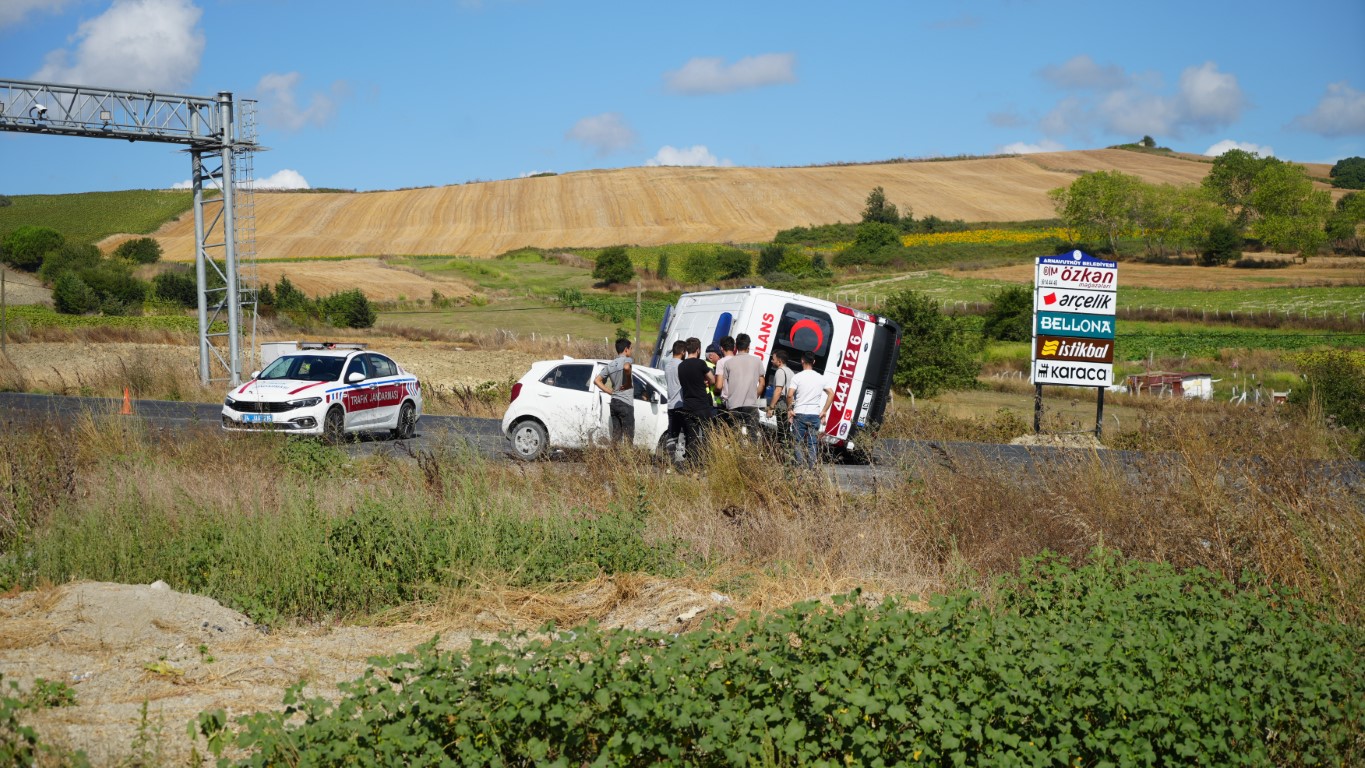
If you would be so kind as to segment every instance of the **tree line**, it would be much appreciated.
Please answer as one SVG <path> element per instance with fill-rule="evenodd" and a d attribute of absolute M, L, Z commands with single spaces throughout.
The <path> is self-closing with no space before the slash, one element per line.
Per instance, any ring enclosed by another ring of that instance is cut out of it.
<path fill-rule="evenodd" d="M 1316 188 L 1304 167 L 1234 148 L 1215 159 L 1211 171 L 1198 186 L 1157 185 L 1117 171 L 1101 171 L 1083 174 L 1068 186 L 1049 191 L 1054 207 L 1073 241 L 1098 243 L 1100 251 L 1118 253 L 1120 238 L 1139 238 L 1148 254 L 1162 257 L 1192 251 L 1199 253 L 1203 264 L 1221 264 L 1240 257 L 1242 247 L 1250 239 L 1271 250 L 1297 254 L 1305 260 L 1331 244 L 1350 253 L 1363 250 L 1358 228 L 1365 220 L 1365 195 L 1350 193 L 1333 205 L 1330 193 Z"/>

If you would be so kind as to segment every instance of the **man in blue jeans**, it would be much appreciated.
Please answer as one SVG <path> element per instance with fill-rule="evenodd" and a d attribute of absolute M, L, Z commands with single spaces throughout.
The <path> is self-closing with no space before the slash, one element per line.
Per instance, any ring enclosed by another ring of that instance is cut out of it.
<path fill-rule="evenodd" d="M 815 355 L 807 351 L 802 357 L 803 370 L 792 378 L 789 390 L 790 418 L 795 434 L 795 444 L 794 451 L 797 464 L 815 469 L 818 457 L 818 443 L 821 431 L 821 425 L 832 403 L 834 390 L 826 385 L 823 375 L 814 370 Z M 803 458 L 803 447 L 806 454 Z"/>

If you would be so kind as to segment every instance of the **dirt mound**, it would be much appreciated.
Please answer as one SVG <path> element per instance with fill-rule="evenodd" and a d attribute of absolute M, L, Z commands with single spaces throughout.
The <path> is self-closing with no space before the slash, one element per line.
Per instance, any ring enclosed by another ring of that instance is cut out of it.
<path fill-rule="evenodd" d="M 917 214 L 972 221 L 1013 221 L 1054 217 L 1048 190 L 1069 184 L 1079 173 L 1114 169 L 1157 183 L 1196 184 L 1212 166 L 1194 159 L 1117 150 L 1094 150 L 993 158 L 794 168 L 732 168 L 654 167 L 576 172 L 553 176 L 400 191 L 302 194 L 258 192 L 256 196 L 256 247 L 260 258 L 410 254 L 495 255 L 518 247 L 597 247 L 621 243 L 648 245 L 685 242 L 762 242 L 784 228 L 837 221 L 858 221 L 869 190 L 881 185 L 890 201 Z M 192 260 L 194 252 L 193 218 L 187 215 L 155 232 L 168 260 Z"/>
<path fill-rule="evenodd" d="M 26 692 L 37 679 L 65 683 L 74 689 L 76 706 L 44 709 L 25 715 L 24 721 L 37 728 L 45 742 L 86 751 L 95 765 L 139 764 L 130 757 L 155 752 L 154 764 L 184 764 L 191 748 L 184 729 L 200 712 L 221 708 L 231 716 L 280 708 L 285 687 L 306 680 L 306 695 L 335 696 L 337 683 L 360 678 L 372 657 L 407 652 L 439 633 L 441 649 L 466 649 L 474 636 L 491 639 L 501 630 L 533 630 L 550 620 L 566 628 L 594 620 L 604 627 L 680 632 L 696 628 L 710 611 L 730 600 L 721 594 L 696 592 L 685 585 L 638 575 L 599 579 L 561 594 L 513 593 L 483 598 L 484 605 L 382 627 L 320 626 L 273 629 L 262 627 L 209 598 L 176 592 L 160 582 L 150 585 L 79 583 L 0 599 L 0 670 Z M 140 729 L 149 742 L 138 743 Z"/>

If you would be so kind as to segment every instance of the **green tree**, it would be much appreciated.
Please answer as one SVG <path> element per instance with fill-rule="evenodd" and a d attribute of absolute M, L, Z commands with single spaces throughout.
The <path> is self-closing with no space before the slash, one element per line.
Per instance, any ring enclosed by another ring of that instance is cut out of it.
<path fill-rule="evenodd" d="M 154 295 L 161 299 L 174 302 L 186 308 L 197 307 L 198 297 L 197 280 L 188 270 L 178 269 L 164 272 L 155 276 L 152 280 Z"/>
<path fill-rule="evenodd" d="M 726 248 L 716 255 L 716 260 L 719 271 L 719 279 L 725 280 L 732 279 L 738 279 L 749 276 L 752 271 L 752 259 L 749 253 L 743 250 L 735 248 Z"/>
<path fill-rule="evenodd" d="M 1305 260 L 1317 252 L 1327 241 L 1326 224 L 1332 209 L 1329 192 L 1314 189 L 1312 181 L 1305 170 L 1300 166 L 1270 158 L 1253 179 L 1253 187 L 1247 206 L 1252 212 L 1251 233 L 1269 247 L 1285 252 L 1296 252 Z"/>
<path fill-rule="evenodd" d="M 102 305 L 111 301 L 124 308 L 131 309 L 137 307 L 144 301 L 149 288 L 148 283 L 135 277 L 126 262 L 109 259 L 101 259 L 96 265 L 80 270 L 77 275 L 99 296 Z M 126 310 L 108 312 L 112 314 L 126 314 Z"/>
<path fill-rule="evenodd" d="M 862 215 L 862 222 L 866 223 L 873 222 L 895 225 L 900 225 L 900 216 L 895 204 L 887 202 L 883 187 L 877 186 L 869 193 Z"/>
<path fill-rule="evenodd" d="M 158 241 L 149 237 L 143 237 L 124 241 L 115 250 L 113 255 L 138 264 L 149 264 L 157 262 L 163 254 L 162 248 Z"/>
<path fill-rule="evenodd" d="M 52 285 L 61 274 L 70 271 L 79 271 L 97 266 L 101 260 L 101 253 L 96 246 L 88 244 L 66 243 L 46 253 L 37 274 L 45 283 Z"/>
<path fill-rule="evenodd" d="M 853 244 L 836 256 L 836 263 L 847 264 L 884 264 L 895 260 L 904 250 L 900 231 L 897 226 L 881 222 L 865 222 L 857 226 Z"/>
<path fill-rule="evenodd" d="M 1271 158 L 1261 158 L 1258 154 L 1238 149 L 1232 149 L 1215 158 L 1210 171 L 1201 182 L 1202 186 L 1209 191 L 1215 201 L 1228 211 L 1239 231 L 1245 230 L 1251 217 L 1250 205 L 1257 175 Z"/>
<path fill-rule="evenodd" d="M 1140 143 L 1142 147 L 1149 148 L 1155 148 L 1156 144 L 1155 140 L 1149 135 L 1144 135 Z"/>
<path fill-rule="evenodd" d="M 46 254 L 61 247 L 66 239 L 56 230 L 46 227 L 27 225 L 19 227 L 0 239 L 0 260 L 15 268 L 31 272 L 36 271 L 41 265 Z"/>
<path fill-rule="evenodd" d="M 901 348 L 893 380 L 897 386 L 920 397 L 931 397 L 943 391 L 974 388 L 981 366 L 982 338 L 968 330 L 956 319 L 942 314 L 936 302 L 926 295 L 907 289 L 889 296 L 876 312 L 898 322 L 903 332 Z"/>
<path fill-rule="evenodd" d="M 73 272 L 65 272 L 58 277 L 53 287 L 52 296 L 55 309 L 60 313 L 67 314 L 83 314 L 94 311 L 100 306 L 100 300 L 95 291 Z"/>
<path fill-rule="evenodd" d="M 1335 209 L 1328 221 L 1327 230 L 1329 237 L 1346 250 L 1357 252 L 1362 251 L 1361 225 L 1365 223 L 1365 193 L 1351 192 L 1337 201 Z"/>
<path fill-rule="evenodd" d="M 716 253 L 709 249 L 699 249 L 689 254 L 682 265 L 683 275 L 688 282 L 696 284 L 709 282 L 715 279 L 719 272 L 719 266 Z"/>
<path fill-rule="evenodd" d="M 1365 157 L 1354 156 L 1339 160 L 1332 168 L 1329 173 L 1334 187 L 1350 189 L 1365 189 Z"/>
<path fill-rule="evenodd" d="M 989 294 L 990 306 L 986 314 L 982 333 L 986 339 L 1005 341 L 1029 341 L 1032 336 L 1034 293 L 1032 284 L 1008 286 Z"/>
<path fill-rule="evenodd" d="M 777 243 L 770 243 L 761 248 L 757 261 L 757 274 L 766 275 L 780 270 L 784 258 L 787 252 L 785 246 Z"/>
<path fill-rule="evenodd" d="M 635 278 L 635 269 L 624 247 L 620 246 L 613 246 L 605 249 L 598 255 L 592 275 L 594 279 L 605 285 L 628 283 Z"/>
<path fill-rule="evenodd" d="M 1141 180 L 1137 177 L 1114 171 L 1098 171 L 1080 176 L 1068 187 L 1051 190 L 1048 195 L 1053 199 L 1054 208 L 1067 226 L 1077 236 L 1072 239 L 1089 241 L 1102 238 L 1107 242 L 1110 253 L 1117 253 L 1117 238 L 1135 230 L 1137 226 L 1137 213 Z"/>
<path fill-rule="evenodd" d="M 368 328 L 373 326 L 377 318 L 377 314 L 365 294 L 359 288 L 338 292 L 318 300 L 318 310 L 324 320 L 335 327 L 342 328 Z"/>
<path fill-rule="evenodd" d="M 1242 253 L 1241 249 L 1242 239 L 1237 230 L 1231 223 L 1222 223 L 1210 229 L 1204 241 L 1200 256 L 1200 263 L 1206 266 L 1218 266 L 1241 258 Z"/>
<path fill-rule="evenodd" d="M 1315 398 L 1324 415 L 1333 419 L 1337 424 L 1359 432 L 1365 432 L 1365 366 L 1358 356 L 1344 350 L 1331 349 L 1308 354 L 1299 366 L 1308 386 L 1295 389 L 1290 396 L 1290 402 L 1306 406 L 1311 398 Z"/>
<path fill-rule="evenodd" d="M 275 288 L 276 308 L 285 311 L 296 311 L 306 309 L 309 303 L 308 297 L 290 281 L 286 275 L 282 275 Z"/>
<path fill-rule="evenodd" d="M 664 252 L 659 255 L 657 263 L 656 276 L 661 279 L 669 277 L 670 262 L 668 253 Z"/>

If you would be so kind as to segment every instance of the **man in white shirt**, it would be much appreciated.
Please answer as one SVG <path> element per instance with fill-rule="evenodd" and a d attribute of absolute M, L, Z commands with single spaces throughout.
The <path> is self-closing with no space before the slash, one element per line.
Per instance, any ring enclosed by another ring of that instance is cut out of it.
<path fill-rule="evenodd" d="M 794 451 L 797 464 L 814 470 L 818 460 L 818 443 L 821 431 L 821 425 L 832 403 L 833 389 L 826 386 L 823 375 L 813 370 L 815 355 L 807 351 L 802 358 L 803 370 L 792 378 L 789 390 L 789 401 L 791 405 L 790 419 L 795 435 Z M 806 454 L 803 458 L 803 446 Z"/>

